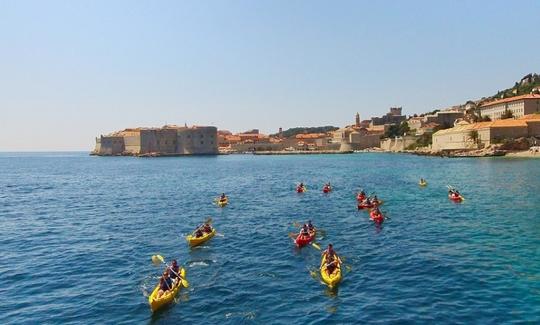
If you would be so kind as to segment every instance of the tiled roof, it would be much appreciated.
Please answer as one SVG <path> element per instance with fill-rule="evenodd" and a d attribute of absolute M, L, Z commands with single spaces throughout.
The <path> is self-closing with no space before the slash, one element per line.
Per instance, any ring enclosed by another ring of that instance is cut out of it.
<path fill-rule="evenodd" d="M 513 97 L 497 100 L 485 103 L 480 106 L 481 108 L 499 104 L 517 101 L 527 99 L 540 99 L 540 95 L 538 94 L 528 94 L 524 95 L 516 96 Z"/>

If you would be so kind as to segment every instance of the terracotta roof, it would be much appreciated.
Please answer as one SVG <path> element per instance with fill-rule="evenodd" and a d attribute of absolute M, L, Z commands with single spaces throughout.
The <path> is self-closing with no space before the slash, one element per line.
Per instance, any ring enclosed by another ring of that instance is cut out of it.
<path fill-rule="evenodd" d="M 437 131 L 434 135 L 441 135 L 445 134 L 458 133 L 466 131 L 474 130 L 478 130 L 486 128 L 492 128 L 515 127 L 527 127 L 527 124 L 525 120 L 515 119 L 505 119 L 499 120 L 486 122 L 482 122 L 464 125 L 459 125 L 452 128 Z"/>
<path fill-rule="evenodd" d="M 297 139 L 317 139 L 321 138 L 326 137 L 326 134 L 324 133 L 309 133 L 307 134 L 298 134 L 294 137 Z"/>
<path fill-rule="evenodd" d="M 540 120 L 540 113 L 535 113 L 537 114 L 531 114 L 525 115 L 520 118 L 520 120 Z"/>
<path fill-rule="evenodd" d="M 540 95 L 538 94 L 528 94 L 524 95 L 516 96 L 513 97 L 497 100 L 485 103 L 480 106 L 481 107 L 486 107 L 499 104 L 517 101 L 527 99 L 540 99 Z"/>

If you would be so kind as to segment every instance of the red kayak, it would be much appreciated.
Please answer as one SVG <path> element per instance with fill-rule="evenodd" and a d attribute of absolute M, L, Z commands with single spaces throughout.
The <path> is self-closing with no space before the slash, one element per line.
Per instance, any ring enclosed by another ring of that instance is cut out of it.
<path fill-rule="evenodd" d="M 331 190 L 331 188 L 327 186 L 326 186 L 324 187 L 323 188 L 323 193 L 329 193 Z"/>
<path fill-rule="evenodd" d="M 316 231 L 314 230 L 310 232 L 309 236 L 302 236 L 300 233 L 295 240 L 296 245 L 300 248 L 309 244 L 314 240 L 316 235 Z"/>
<path fill-rule="evenodd" d="M 370 219 L 374 221 L 375 223 L 380 224 L 384 221 L 384 216 L 380 213 L 376 213 L 375 210 L 372 210 L 370 213 Z"/>
<path fill-rule="evenodd" d="M 455 202 L 461 202 L 463 201 L 463 197 L 460 195 L 453 194 L 449 194 L 449 199 Z"/>
<path fill-rule="evenodd" d="M 359 203 L 363 202 L 366 198 L 366 196 L 362 194 L 358 194 L 356 198 Z"/>
<path fill-rule="evenodd" d="M 297 187 L 296 191 L 298 192 L 296 193 L 301 193 L 305 192 L 305 187 Z"/>
<path fill-rule="evenodd" d="M 375 207 L 375 205 L 371 203 L 369 203 L 371 204 L 362 203 L 358 204 L 358 210 L 366 209 L 370 209 Z"/>

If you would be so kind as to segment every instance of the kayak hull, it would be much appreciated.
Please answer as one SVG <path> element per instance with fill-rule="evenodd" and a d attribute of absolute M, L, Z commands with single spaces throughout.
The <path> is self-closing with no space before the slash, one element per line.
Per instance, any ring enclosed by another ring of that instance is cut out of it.
<path fill-rule="evenodd" d="M 323 255 L 321 262 L 320 270 L 321 278 L 324 283 L 331 288 L 332 288 L 338 285 L 341 280 L 342 276 L 341 267 L 340 263 L 337 263 L 337 265 L 332 274 L 328 274 L 326 266 L 326 257 L 327 256 Z"/>
<path fill-rule="evenodd" d="M 300 248 L 305 246 L 309 244 L 314 240 L 316 235 L 316 231 L 312 231 L 309 236 L 301 236 L 300 234 L 296 237 L 295 242 L 296 246 Z"/>
<path fill-rule="evenodd" d="M 448 196 L 450 200 L 454 202 L 459 203 L 463 201 L 463 197 L 461 196 L 456 196 L 450 195 Z"/>
<path fill-rule="evenodd" d="M 325 187 L 323 189 L 323 193 L 330 193 L 331 192 L 331 188 Z"/>
<path fill-rule="evenodd" d="M 148 298 L 148 302 L 153 313 L 154 312 L 173 301 L 175 297 L 182 287 L 182 282 L 178 279 L 172 290 L 170 290 L 165 293 L 159 298 L 156 298 L 159 290 L 159 284 L 156 286 Z M 181 268 L 179 273 L 182 278 L 185 278 L 186 272 L 184 268 Z"/>
<path fill-rule="evenodd" d="M 419 186 L 423 187 L 427 186 L 427 182 L 421 183 L 423 182 L 419 182 Z"/>
<path fill-rule="evenodd" d="M 381 214 L 376 214 L 375 211 L 371 211 L 370 214 L 370 219 L 376 223 L 379 224 L 383 223 L 384 219 L 384 216 Z"/>
<path fill-rule="evenodd" d="M 191 235 L 186 236 L 186 239 L 189 245 L 189 246 L 193 247 L 202 244 L 210 239 L 215 236 L 216 230 L 213 228 L 211 232 L 210 233 L 206 233 L 201 237 L 195 237 Z"/>
<path fill-rule="evenodd" d="M 223 200 L 218 200 L 217 204 L 219 207 L 223 207 L 227 205 L 228 204 L 228 200 L 227 198 Z"/>

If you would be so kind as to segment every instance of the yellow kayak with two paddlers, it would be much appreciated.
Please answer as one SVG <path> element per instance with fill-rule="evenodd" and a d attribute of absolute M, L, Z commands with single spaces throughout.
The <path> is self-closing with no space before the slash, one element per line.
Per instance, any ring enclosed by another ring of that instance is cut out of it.
<path fill-rule="evenodd" d="M 161 297 L 157 298 L 157 296 L 159 289 L 159 283 L 148 298 L 148 300 L 151 310 L 154 312 L 162 307 L 167 304 L 171 302 L 183 286 L 181 279 L 177 279 L 176 283 L 173 286 L 173 288 L 165 292 Z M 179 274 L 181 278 L 185 278 L 186 272 L 184 268 L 181 268 Z"/>
<path fill-rule="evenodd" d="M 336 266 L 332 273 L 330 274 L 328 273 L 326 259 L 326 255 L 323 255 L 321 262 L 320 271 L 321 277 L 324 283 L 328 285 L 331 288 L 335 287 L 341 280 L 342 276 L 341 268 L 341 264 L 339 261 L 339 257 L 336 256 Z"/>

